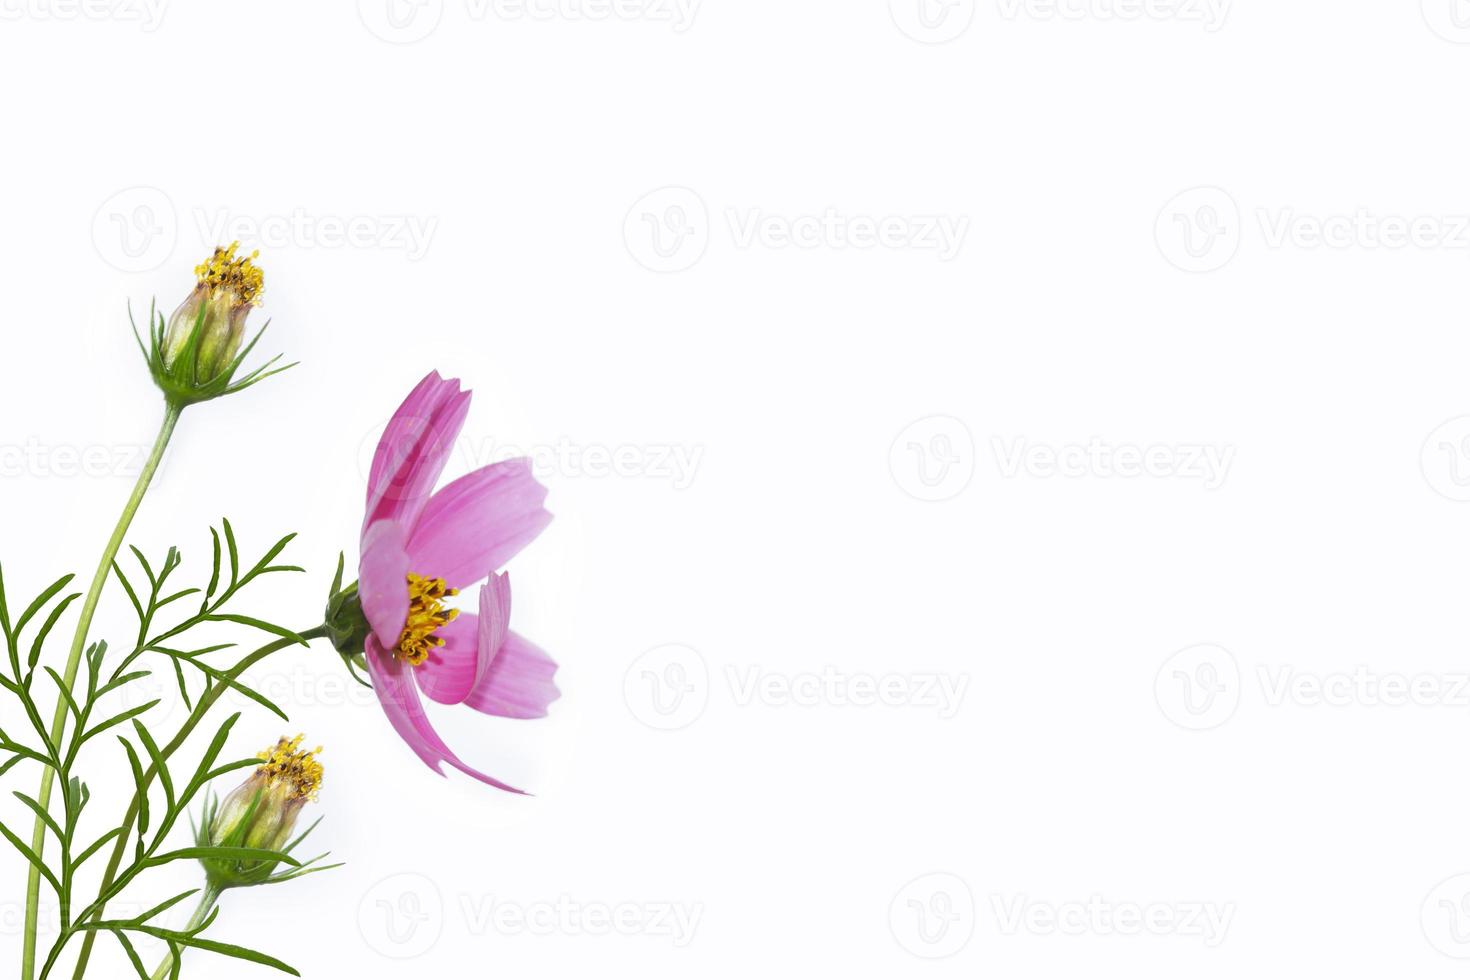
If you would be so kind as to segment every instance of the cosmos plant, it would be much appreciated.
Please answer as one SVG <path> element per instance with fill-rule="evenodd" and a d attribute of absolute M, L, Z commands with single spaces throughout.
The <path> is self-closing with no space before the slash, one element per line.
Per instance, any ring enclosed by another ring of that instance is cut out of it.
<path fill-rule="evenodd" d="M 209 954 L 245 960 L 295 976 L 297 971 L 267 953 L 208 937 L 232 889 L 285 885 L 304 875 L 332 869 L 325 853 L 303 858 L 301 847 L 320 819 L 298 828 L 325 785 L 321 748 L 304 749 L 304 735 L 288 735 L 253 756 L 231 756 L 232 730 L 241 715 L 214 711 L 227 690 L 287 723 L 287 710 L 248 685 L 247 670 L 279 652 L 327 639 L 353 677 L 372 687 L 387 722 L 413 754 L 441 776 L 445 764 L 499 790 L 522 792 L 464 762 L 432 728 L 423 700 L 513 719 L 541 718 L 558 695 L 552 657 L 510 629 L 510 583 L 502 567 L 548 526 L 544 490 L 523 459 L 494 464 L 435 489 L 469 409 L 470 393 L 432 371 L 402 401 L 377 448 L 368 482 L 356 582 L 345 583 L 345 555 L 331 584 L 321 624 L 291 629 L 245 604 L 258 580 L 305 573 L 284 556 L 295 535 L 285 534 L 252 560 L 229 519 L 209 529 L 210 559 L 191 586 L 180 581 L 181 555 L 176 547 L 152 559 L 126 539 L 186 408 L 239 393 L 293 366 L 275 357 L 246 368 L 264 328 L 248 339 L 247 322 L 263 296 L 264 272 L 234 244 L 219 248 L 195 269 L 196 284 L 169 317 L 151 307 L 145 329 L 133 328 L 151 376 L 163 395 L 163 417 L 152 449 L 84 592 L 71 591 L 74 575 L 63 576 L 25 603 L 7 593 L 7 568 L 0 564 L 0 779 L 32 781 L 33 791 L 11 791 L 27 827 L 0 813 L 0 834 L 27 862 L 21 980 L 117 975 L 92 957 L 99 936 L 115 943 L 138 978 L 171 978 L 196 970 L 207 976 Z M 109 906 L 141 907 L 153 870 L 178 862 L 194 864 L 201 884 L 124 918 L 109 914 Z M 124 597 L 138 620 L 136 635 L 110 640 L 93 635 L 92 620 L 109 585 Z M 87 769 L 131 772 L 131 789 L 110 813 L 89 791 Z M 182 723 L 168 727 L 145 679 L 161 672 L 188 713 Z M 261 644 L 243 657 L 237 642 L 214 642 L 221 629 Z M 152 970 L 139 951 L 140 938 L 166 951 Z M 73 612 L 77 618 L 64 654 L 51 648 Z M 41 929 L 42 900 L 57 909 L 55 928 Z M 177 757 L 187 743 L 201 755 L 193 767 L 181 766 Z M 475 585 L 473 611 L 461 611 L 455 598 Z"/>

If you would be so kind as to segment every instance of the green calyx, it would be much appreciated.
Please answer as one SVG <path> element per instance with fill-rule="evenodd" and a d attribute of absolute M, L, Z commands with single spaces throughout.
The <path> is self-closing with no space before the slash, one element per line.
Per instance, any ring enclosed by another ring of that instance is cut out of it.
<path fill-rule="evenodd" d="M 358 682 L 368 686 L 368 682 L 358 675 L 360 671 L 366 671 L 365 644 L 372 631 L 361 604 L 358 583 L 354 582 L 344 588 L 345 555 L 339 555 L 339 563 L 329 596 L 324 622 L 328 637 L 344 660 L 345 664 Z"/>
<path fill-rule="evenodd" d="M 151 374 L 170 406 L 180 409 L 188 405 L 239 392 L 271 376 L 294 367 L 295 363 L 276 366 L 282 355 L 277 355 L 237 380 L 235 376 L 265 331 L 265 326 L 242 348 L 244 316 L 220 308 L 219 304 L 206 300 L 190 304 L 174 314 L 174 324 L 168 323 L 154 305 L 150 305 L 148 339 L 146 344 L 134 320 L 134 332 Z"/>
<path fill-rule="evenodd" d="M 219 799 L 211 795 L 205 803 L 200 822 L 195 829 L 196 852 L 210 887 L 216 891 L 289 881 L 310 873 L 341 867 L 341 864 L 321 865 L 325 853 L 304 861 L 293 858 L 292 851 L 320 824 L 319 819 L 293 839 L 289 836 L 295 824 L 295 811 L 283 812 L 279 801 L 271 799 L 269 790 L 261 787 L 242 799 L 237 792 L 221 806 Z"/>

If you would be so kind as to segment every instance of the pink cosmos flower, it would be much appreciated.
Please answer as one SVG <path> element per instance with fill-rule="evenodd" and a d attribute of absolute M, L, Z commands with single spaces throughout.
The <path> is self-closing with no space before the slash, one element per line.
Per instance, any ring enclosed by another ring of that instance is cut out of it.
<path fill-rule="evenodd" d="M 441 704 L 464 705 L 485 714 L 517 719 L 542 718 L 559 693 L 554 681 L 556 663 L 543 651 L 508 628 L 511 598 L 508 577 L 495 573 L 550 524 L 551 516 L 542 505 L 548 491 L 533 477 L 528 459 L 515 459 L 484 467 L 433 492 L 468 412 L 472 394 L 434 372 L 421 381 L 395 413 L 378 445 L 370 472 L 361 542 L 359 592 L 369 631 L 363 650 L 376 694 L 393 727 L 420 759 L 440 774 L 444 762 L 481 781 L 511 792 L 522 792 L 469 766 L 444 743 L 431 724 L 419 694 Z M 478 592 L 478 614 L 448 608 L 443 599 L 482 582 Z"/>

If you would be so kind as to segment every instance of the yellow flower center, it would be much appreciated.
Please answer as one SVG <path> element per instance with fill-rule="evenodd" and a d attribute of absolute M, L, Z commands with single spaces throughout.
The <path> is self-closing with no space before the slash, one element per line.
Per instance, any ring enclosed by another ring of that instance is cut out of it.
<path fill-rule="evenodd" d="M 230 290 L 238 294 L 241 304 L 254 305 L 263 289 L 263 271 L 251 261 L 259 256 L 258 250 L 247 257 L 236 257 L 235 253 L 240 244 L 236 241 L 226 247 L 216 247 L 211 257 L 194 269 L 199 283 L 213 290 Z"/>
<path fill-rule="evenodd" d="M 458 590 L 448 588 L 444 578 L 427 578 L 410 572 L 407 577 L 410 601 L 409 613 L 397 650 L 398 657 L 413 666 L 419 666 L 425 662 L 434 648 L 442 646 L 445 640 L 436 633 L 442 627 L 455 620 L 460 610 L 445 607 L 443 599 L 458 594 Z"/>
<path fill-rule="evenodd" d="M 264 750 L 256 756 L 264 763 L 255 773 L 271 783 L 285 784 L 292 799 L 315 800 L 323 779 L 323 768 L 314 756 L 322 751 L 321 746 L 309 751 L 301 751 L 300 746 L 304 736 L 299 734 L 293 739 L 280 738 L 274 747 Z"/>

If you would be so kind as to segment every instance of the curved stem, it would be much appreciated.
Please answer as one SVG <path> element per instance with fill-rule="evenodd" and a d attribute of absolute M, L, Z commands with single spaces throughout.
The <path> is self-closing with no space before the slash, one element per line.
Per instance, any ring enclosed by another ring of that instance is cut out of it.
<path fill-rule="evenodd" d="M 220 898 L 222 890 L 211 884 L 207 884 L 202 893 L 200 901 L 194 913 L 185 928 L 184 932 L 191 932 L 199 927 L 205 920 Z M 173 952 L 168 952 L 152 975 L 152 980 L 164 980 L 168 975 L 174 959 Z"/>
<path fill-rule="evenodd" d="M 98 891 L 98 899 L 76 919 L 73 928 L 81 925 L 84 919 L 102 916 L 109 891 L 113 887 L 140 809 L 141 795 L 147 792 L 157 772 L 156 765 L 150 765 L 139 788 L 135 793 L 125 818 L 122 831 L 116 839 Z M 177 734 L 159 753 L 165 762 L 178 750 L 208 712 L 230 686 L 225 681 L 213 686 L 197 700 L 194 709 Z M 274 653 L 297 644 L 291 639 L 283 638 L 266 645 L 244 658 L 223 676 L 227 682 L 233 682 L 247 669 Z M 97 933 L 87 929 L 73 975 L 74 980 L 83 978 Z M 328 636 L 328 629 L 323 625 L 297 634 L 307 641 Z"/>
<path fill-rule="evenodd" d="M 63 677 L 68 693 L 73 688 L 92 621 L 111 567 L 160 463 L 182 412 L 182 407 L 169 403 L 153 448 L 105 548 L 82 607 Z M 41 876 L 38 868 L 31 865 L 27 881 L 26 903 L 21 980 L 34 980 Z M 50 731 L 52 745 L 59 746 L 66 727 L 68 712 L 65 698 L 59 695 Z M 48 810 L 56 771 L 48 767 L 44 769 L 37 799 L 42 811 Z M 46 828 L 39 814 L 34 819 L 31 848 L 39 857 L 44 851 Z"/>

